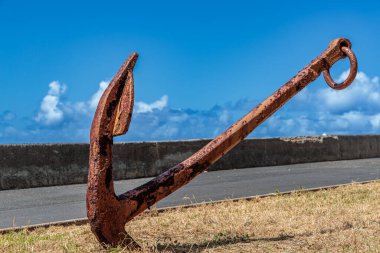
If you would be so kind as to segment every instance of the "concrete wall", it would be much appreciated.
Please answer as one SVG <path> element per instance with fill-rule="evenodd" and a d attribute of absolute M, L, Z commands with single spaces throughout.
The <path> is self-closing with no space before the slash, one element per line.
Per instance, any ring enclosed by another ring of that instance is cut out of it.
<path fill-rule="evenodd" d="M 355 159 L 380 157 L 380 136 L 374 135 L 370 136 L 339 136 L 253 139 L 245 140 L 210 168 L 209 170 L 216 170 L 278 165 L 324 161 Z M 0 145 L 0 190 L 81 183 L 85 183 L 87 179 L 89 144 L 33 144 L 31 145 Z M 185 159 L 206 144 L 210 140 L 194 140 L 190 141 L 152 142 L 114 144 L 114 176 L 115 180 L 156 176 Z"/>

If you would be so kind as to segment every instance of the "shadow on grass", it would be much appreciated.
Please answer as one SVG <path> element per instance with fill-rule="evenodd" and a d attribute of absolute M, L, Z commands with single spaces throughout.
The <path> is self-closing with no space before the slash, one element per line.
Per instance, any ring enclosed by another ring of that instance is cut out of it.
<path fill-rule="evenodd" d="M 249 238 L 249 237 L 245 235 L 239 236 L 228 236 L 221 234 L 214 236 L 214 238 L 203 242 L 193 244 L 187 243 L 169 243 L 157 244 L 155 251 L 159 252 L 163 252 L 161 251 L 177 253 L 192 252 L 201 252 L 207 249 L 214 248 L 222 246 L 235 244 L 240 243 L 249 243 L 257 241 L 264 241 L 268 242 L 275 241 L 281 241 L 288 240 L 294 238 L 294 236 L 288 235 L 283 235 L 276 237 Z"/>

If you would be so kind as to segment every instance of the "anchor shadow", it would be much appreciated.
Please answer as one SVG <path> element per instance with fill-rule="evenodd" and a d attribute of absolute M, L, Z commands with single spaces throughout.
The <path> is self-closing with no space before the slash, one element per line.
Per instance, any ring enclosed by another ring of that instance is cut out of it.
<path fill-rule="evenodd" d="M 155 248 L 155 252 L 171 252 L 175 253 L 196 252 L 202 252 L 207 249 L 219 247 L 219 246 L 230 245 L 240 243 L 247 243 L 263 241 L 266 242 L 271 242 L 289 240 L 295 237 L 292 235 L 280 235 L 282 236 L 273 237 L 250 238 L 246 236 L 241 236 L 229 237 L 218 239 L 213 239 L 202 242 L 193 244 L 189 243 L 163 243 L 157 244 Z"/>

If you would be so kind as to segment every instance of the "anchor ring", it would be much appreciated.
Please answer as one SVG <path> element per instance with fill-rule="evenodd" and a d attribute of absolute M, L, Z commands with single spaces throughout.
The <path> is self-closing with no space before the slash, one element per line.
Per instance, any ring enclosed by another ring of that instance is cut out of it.
<path fill-rule="evenodd" d="M 323 71 L 324 78 L 327 84 L 332 88 L 336 90 L 340 90 L 345 88 L 349 86 L 354 80 L 356 76 L 357 72 L 357 61 L 356 57 L 350 48 L 343 46 L 345 47 L 341 47 L 342 52 L 349 58 L 350 62 L 350 71 L 348 77 L 342 83 L 338 84 L 333 80 L 330 74 L 330 72 L 328 68 L 324 70 Z"/>

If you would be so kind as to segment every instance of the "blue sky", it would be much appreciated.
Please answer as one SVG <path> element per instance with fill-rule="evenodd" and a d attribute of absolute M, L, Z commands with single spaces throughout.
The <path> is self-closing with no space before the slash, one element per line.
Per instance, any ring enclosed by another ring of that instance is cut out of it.
<path fill-rule="evenodd" d="M 120 141 L 165 140 L 214 137 L 277 89 L 326 48 L 331 39 L 345 37 L 350 39 L 359 62 L 360 76 L 349 89 L 340 92 L 330 91 L 321 77 L 259 128 L 251 137 L 264 137 L 333 134 L 378 134 L 380 130 L 380 90 L 378 81 L 380 52 L 380 4 L 376 1 L 285 1 L 214 1 L 34 1 L 0 0 L 0 143 L 77 142 L 88 142 L 89 129 L 95 106 L 101 92 L 127 56 L 136 50 L 140 55 L 135 71 L 135 93 L 136 104 L 130 130 Z M 348 61 L 344 60 L 335 65 L 331 71 L 334 78 L 338 80 L 348 68 Z"/>

